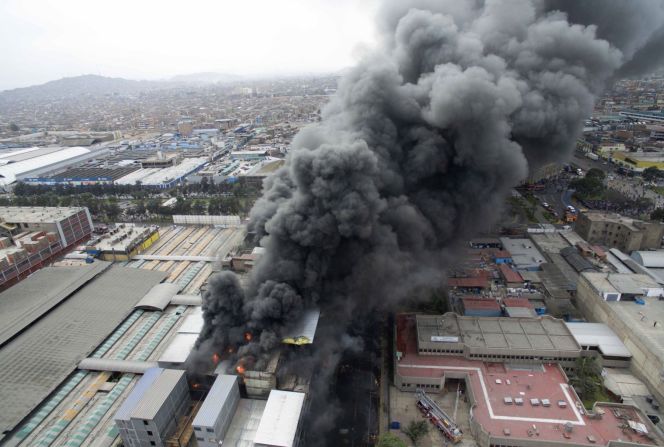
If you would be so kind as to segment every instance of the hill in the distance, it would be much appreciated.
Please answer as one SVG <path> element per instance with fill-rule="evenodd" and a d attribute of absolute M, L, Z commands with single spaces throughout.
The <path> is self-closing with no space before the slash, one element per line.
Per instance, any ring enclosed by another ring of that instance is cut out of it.
<path fill-rule="evenodd" d="M 199 74 L 181 75 L 165 80 L 132 80 L 121 78 L 114 78 L 91 74 L 64 78 L 39 85 L 2 91 L 0 93 L 0 98 L 10 102 L 38 98 L 42 100 L 70 98 L 82 96 L 127 95 L 148 91 L 194 84 L 201 85 L 216 83 L 225 83 L 240 80 L 240 77 L 218 73 L 197 73 Z"/>

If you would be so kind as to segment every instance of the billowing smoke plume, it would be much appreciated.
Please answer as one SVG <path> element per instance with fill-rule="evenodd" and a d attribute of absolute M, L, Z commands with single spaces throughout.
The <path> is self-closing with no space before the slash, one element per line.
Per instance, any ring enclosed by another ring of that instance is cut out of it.
<path fill-rule="evenodd" d="M 457 243 L 493 226 L 508 192 L 533 170 L 548 162 L 567 158 L 597 95 L 620 69 L 630 73 L 649 67 L 645 62 L 661 44 L 661 1 L 477 1 L 392 1 L 380 14 L 381 47 L 369 54 L 340 81 L 338 91 L 322 112 L 322 122 L 299 132 L 284 166 L 265 182 L 263 195 L 251 212 L 251 228 L 266 251 L 243 292 L 231 274 L 217 276 L 205 297 L 206 327 L 200 341 L 222 351 L 229 344 L 239 349 L 238 354 L 258 361 L 277 344 L 286 326 L 312 306 L 319 306 L 325 319 L 334 321 L 337 335 L 317 340 L 332 356 L 343 350 L 342 341 L 349 322 L 371 313 L 392 308 L 415 291 L 440 287 L 446 267 L 454 256 Z M 252 342 L 245 343 L 241 335 L 247 330 L 253 334 Z"/>

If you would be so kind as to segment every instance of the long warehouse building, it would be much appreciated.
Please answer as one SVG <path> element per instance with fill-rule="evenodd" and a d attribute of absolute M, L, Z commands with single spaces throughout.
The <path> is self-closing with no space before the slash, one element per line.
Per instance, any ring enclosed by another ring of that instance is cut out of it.
<path fill-rule="evenodd" d="M 0 406 L 0 441 L 24 419 L 76 369 L 79 361 L 89 355 L 126 317 L 141 298 L 154 286 L 166 278 L 166 273 L 116 266 L 99 261 L 91 266 L 71 268 L 49 267 L 0 294 L 0 327 L 9 328 L 2 333 L 3 344 L 0 350 L 0 402 L 12 404 Z M 35 290 L 48 291 L 37 295 Z"/>

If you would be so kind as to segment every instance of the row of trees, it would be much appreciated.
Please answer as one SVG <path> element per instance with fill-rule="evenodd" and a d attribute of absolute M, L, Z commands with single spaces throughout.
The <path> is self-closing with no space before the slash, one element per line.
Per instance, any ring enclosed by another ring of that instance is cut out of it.
<path fill-rule="evenodd" d="M 96 197 L 120 196 L 138 199 L 167 195 L 173 197 L 178 195 L 191 196 L 225 195 L 246 196 L 256 196 L 261 192 L 255 188 L 237 183 L 231 183 L 225 182 L 216 184 L 213 179 L 203 178 L 199 184 L 183 184 L 166 191 L 158 189 L 145 188 L 138 182 L 134 185 L 101 184 L 80 186 L 66 185 L 31 185 L 20 182 L 15 186 L 13 193 L 17 196 L 26 196 L 41 195 L 51 193 L 58 196 L 90 194 Z"/>

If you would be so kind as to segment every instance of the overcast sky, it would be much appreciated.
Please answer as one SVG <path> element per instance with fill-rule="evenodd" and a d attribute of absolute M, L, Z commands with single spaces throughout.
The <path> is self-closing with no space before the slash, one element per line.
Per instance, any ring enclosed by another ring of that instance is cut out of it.
<path fill-rule="evenodd" d="M 375 0 L 60 0 L 0 0 L 0 56 L 3 68 L 0 72 L 0 90 L 37 84 L 67 76 L 94 74 L 140 79 L 158 79 L 180 74 L 210 71 L 234 74 L 292 74 L 336 71 L 351 65 L 363 48 L 373 45 L 375 38 L 373 20 Z"/>

